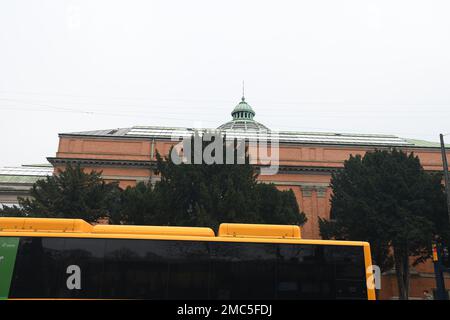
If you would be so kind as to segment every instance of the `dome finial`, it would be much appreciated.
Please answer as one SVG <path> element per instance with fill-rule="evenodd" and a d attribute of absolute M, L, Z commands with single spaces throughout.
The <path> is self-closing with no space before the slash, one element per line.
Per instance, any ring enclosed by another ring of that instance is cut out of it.
<path fill-rule="evenodd" d="M 245 90 L 244 79 L 242 82 L 242 100 L 244 103 L 245 99 Z"/>

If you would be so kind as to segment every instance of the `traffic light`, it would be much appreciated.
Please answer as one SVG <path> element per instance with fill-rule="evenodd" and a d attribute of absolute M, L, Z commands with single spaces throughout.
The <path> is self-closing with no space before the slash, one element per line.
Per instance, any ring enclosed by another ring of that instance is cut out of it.
<path fill-rule="evenodd" d="M 432 246 L 432 256 L 433 262 L 438 262 L 439 258 L 438 252 L 438 248 L 436 243 L 433 243 Z"/>

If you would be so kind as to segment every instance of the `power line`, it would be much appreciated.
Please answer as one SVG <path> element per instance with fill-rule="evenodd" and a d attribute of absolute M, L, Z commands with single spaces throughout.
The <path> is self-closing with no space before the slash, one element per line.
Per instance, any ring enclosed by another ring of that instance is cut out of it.
<path fill-rule="evenodd" d="M 19 110 L 23 111 L 38 112 L 48 112 L 69 113 L 73 113 L 86 114 L 90 116 L 106 116 L 135 119 L 140 119 L 145 118 L 161 120 L 175 120 L 185 122 L 181 126 L 185 127 L 187 122 L 198 122 L 198 119 L 179 118 L 165 117 L 150 115 L 141 115 L 119 114 L 108 113 L 106 114 L 78 112 L 63 110 L 29 109 L 25 109 L 12 106 L 3 109 L 15 111 Z M 276 125 L 272 126 L 272 130 L 289 131 L 290 129 L 293 131 L 297 131 L 326 132 L 332 132 L 362 134 L 360 133 L 373 134 L 394 134 L 408 136 L 417 136 L 417 132 L 408 132 L 393 130 L 395 131 L 383 132 L 366 132 L 366 130 L 350 130 L 346 129 L 342 130 L 336 130 L 336 127 L 331 128 L 329 127 L 309 127 L 300 125 L 298 126 L 287 126 L 283 124 L 279 126 Z M 201 120 L 200 123 L 208 123 L 212 124 L 211 127 L 216 127 L 220 124 L 218 121 L 208 120 Z M 162 125 L 154 125 L 157 126 L 164 126 Z"/>
<path fill-rule="evenodd" d="M 327 117 L 344 118 L 358 116 L 357 114 L 369 113 L 371 117 L 375 116 L 380 117 L 391 117 L 396 114 L 392 111 L 388 114 L 379 112 L 375 110 L 352 110 L 351 114 L 347 114 L 341 110 L 340 111 L 330 110 L 329 111 L 313 109 L 304 109 L 301 114 L 311 113 L 324 115 Z M 111 113 L 100 110 L 81 110 L 75 108 L 79 106 L 70 106 L 70 107 L 58 105 L 58 106 L 45 103 L 39 100 L 29 100 L 9 98 L 0 97 L 0 100 L 31 105 L 35 105 L 47 107 L 57 110 L 58 109 L 84 113 Z M 141 106 L 141 108 L 133 109 L 137 106 L 133 106 L 121 104 L 119 107 L 126 108 L 130 112 L 137 112 L 142 115 L 141 109 L 145 110 L 152 109 L 163 109 L 168 108 L 168 106 L 156 105 L 151 105 Z M 186 111 L 182 110 L 175 112 L 170 112 L 164 111 L 165 114 L 180 115 L 186 114 L 189 115 L 196 115 L 196 114 L 204 116 L 206 114 L 202 111 L 199 111 L 197 106 L 196 110 Z M 208 110 L 213 109 L 225 109 L 230 110 L 230 107 L 213 106 L 215 107 L 207 106 Z M 276 117 L 280 117 L 285 118 L 286 116 L 282 112 L 278 112 L 270 116 L 271 118 Z M 423 118 L 424 114 L 416 114 L 417 117 Z M 425 116 L 431 114 L 430 110 L 427 110 Z M 404 117 L 404 113 L 402 113 L 398 116 Z M 85 105 L 80 106 L 85 108 Z"/>
<path fill-rule="evenodd" d="M 3 98 L 0 97 L 0 100 L 5 100 L 11 102 L 27 104 L 33 106 L 45 107 L 50 109 L 25 108 L 22 106 L 13 106 L 11 105 L 0 107 L 4 110 L 17 110 L 37 112 L 45 112 L 74 113 L 92 116 L 108 116 L 134 118 L 146 118 L 166 120 L 187 121 L 199 121 L 196 111 L 171 113 L 169 112 L 164 112 L 164 114 L 185 115 L 189 115 L 194 117 L 194 120 L 184 116 L 182 118 L 178 117 L 166 117 L 157 115 L 153 112 L 149 113 L 138 112 L 133 114 L 133 110 L 127 107 L 128 112 L 111 112 L 87 110 L 80 110 L 72 107 L 58 106 L 37 102 L 20 100 L 19 99 Z M 297 131 L 305 129 L 311 130 L 330 131 L 336 131 L 336 128 L 323 128 L 299 126 L 286 126 L 284 123 L 279 126 L 280 130 L 284 130 L 291 128 Z M 350 116 L 339 112 L 335 115 L 324 112 L 314 110 L 309 112 L 316 114 L 322 112 L 321 118 L 326 117 L 331 119 L 338 118 L 355 118 L 354 113 Z M 200 122 L 211 123 L 215 127 L 221 123 L 218 121 L 204 119 Z M 415 136 L 418 132 L 400 132 L 395 129 L 395 133 Z M 284 115 L 278 113 L 270 117 L 271 119 L 275 117 L 285 119 Z M 205 113 L 201 112 L 197 114 L 204 117 Z M 392 118 L 394 114 L 390 113 L 388 117 Z M 379 116 L 383 118 L 386 116 L 384 114 Z M 423 115 L 416 115 L 419 117 L 423 118 Z M 361 116 L 356 116 L 356 118 L 361 118 Z M 371 118 L 375 117 L 372 113 Z M 399 115 L 403 118 L 403 114 Z"/>
<path fill-rule="evenodd" d="M 79 98 L 111 99 L 116 100 L 132 100 L 165 101 L 197 102 L 219 102 L 236 104 L 239 99 L 217 99 L 203 98 L 167 97 L 163 98 L 151 97 L 145 97 L 127 96 L 129 97 L 106 96 L 80 95 L 65 93 L 53 93 L 31 92 L 19 92 L 0 90 L 0 93 L 20 94 L 52 96 L 63 96 Z M 286 105 L 311 105 L 350 106 L 450 106 L 450 103 L 398 103 L 394 102 L 384 103 L 350 102 L 340 101 L 339 102 L 333 101 L 284 101 L 280 99 L 269 101 L 262 101 L 259 99 L 254 99 L 254 101 L 259 101 L 259 103 L 269 103 L 274 106 L 282 104 Z"/>

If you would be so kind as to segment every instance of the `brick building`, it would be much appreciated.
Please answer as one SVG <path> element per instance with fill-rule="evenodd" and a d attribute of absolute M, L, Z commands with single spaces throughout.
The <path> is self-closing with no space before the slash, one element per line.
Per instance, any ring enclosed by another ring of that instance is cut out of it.
<path fill-rule="evenodd" d="M 19 205 L 18 200 L 19 196 L 24 198 L 29 197 L 29 193 L 32 186 L 35 182 L 48 176 L 53 173 L 53 167 L 49 164 L 42 164 L 40 165 L 23 165 L 19 167 L 6 167 L 0 168 L 0 207 L 5 206 L 11 207 Z"/>

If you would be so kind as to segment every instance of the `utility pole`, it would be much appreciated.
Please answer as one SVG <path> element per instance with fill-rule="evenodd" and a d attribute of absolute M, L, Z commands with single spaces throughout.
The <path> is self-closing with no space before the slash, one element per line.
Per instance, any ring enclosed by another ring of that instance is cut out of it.
<path fill-rule="evenodd" d="M 440 138 L 441 150 L 443 166 L 444 175 L 445 183 L 445 188 L 447 199 L 447 207 L 449 218 L 449 223 L 450 221 L 450 196 L 449 181 L 448 166 L 446 153 L 444 141 L 444 135 L 440 133 Z"/>
<path fill-rule="evenodd" d="M 438 300 L 446 300 L 449 298 L 446 292 L 444 277 L 443 272 L 449 272 L 450 270 L 447 266 L 447 268 L 442 264 L 442 260 L 444 251 L 443 244 L 437 237 L 432 245 L 434 267 L 436 283 L 436 292 Z M 440 133 L 440 139 L 442 159 L 444 175 L 445 183 L 445 188 L 447 199 L 447 210 L 449 218 L 449 224 L 450 222 L 450 197 L 449 180 L 448 165 L 446 151 L 444 141 L 444 135 Z"/>

